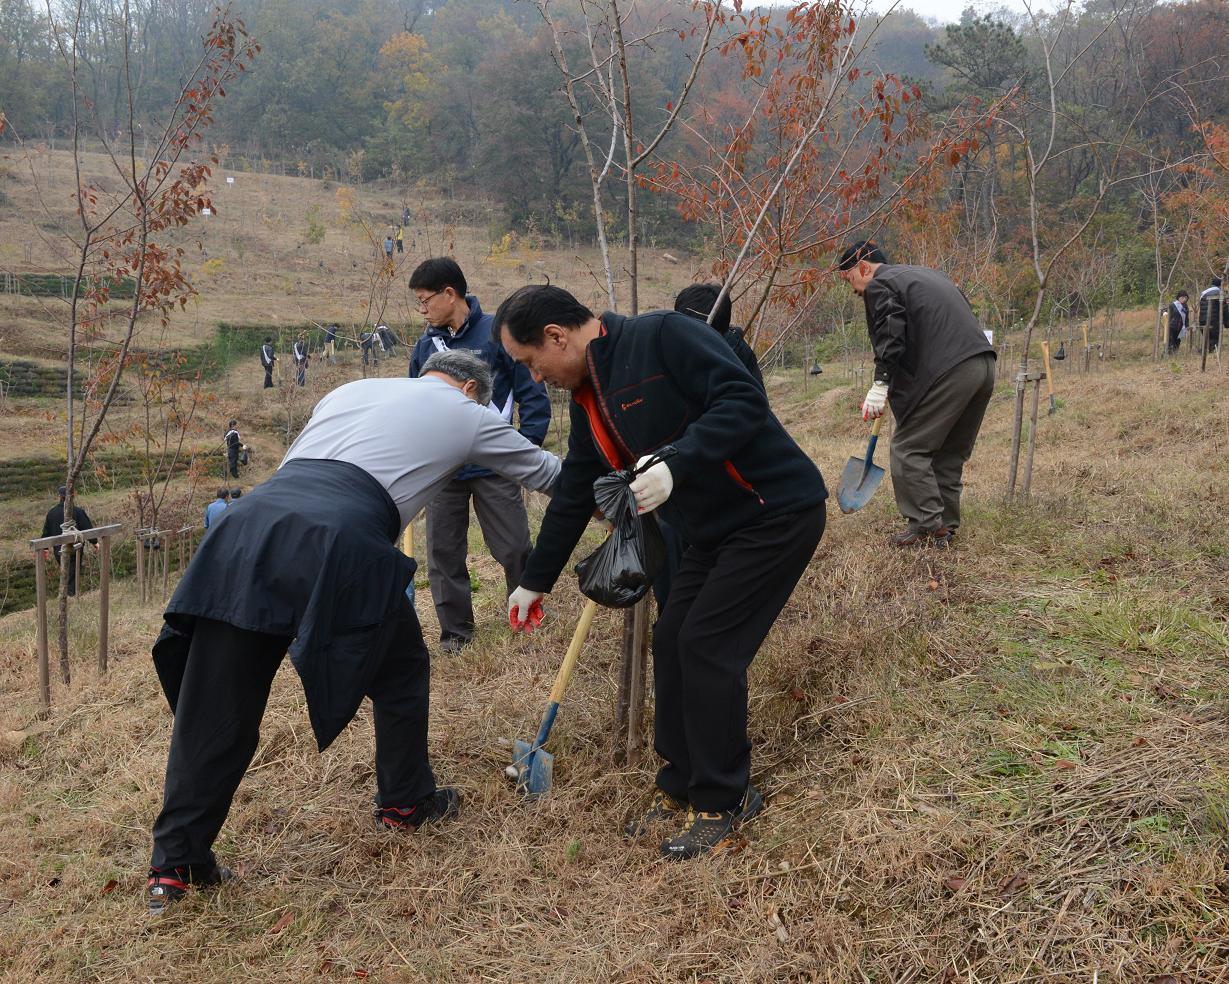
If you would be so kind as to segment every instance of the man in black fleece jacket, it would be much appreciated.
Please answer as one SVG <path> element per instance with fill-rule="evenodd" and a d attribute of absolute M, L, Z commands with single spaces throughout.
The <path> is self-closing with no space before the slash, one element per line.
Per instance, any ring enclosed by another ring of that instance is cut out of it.
<path fill-rule="evenodd" d="M 689 545 L 654 631 L 655 746 L 664 761 L 650 809 L 628 823 L 627 834 L 635 837 L 660 820 L 681 823 L 681 830 L 660 845 L 665 857 L 690 858 L 724 846 L 735 829 L 762 809 L 763 800 L 750 782 L 750 744 L 747 734 L 747 669 L 813 554 L 824 530 L 826 490 L 820 473 L 771 413 L 765 394 L 716 332 L 697 331 L 694 319 L 662 310 L 631 318 L 608 313 L 599 318 L 561 287 L 531 285 L 514 292 L 498 309 L 494 326 L 510 355 L 538 379 L 572 392 L 570 444 L 555 491 L 518 589 L 509 598 L 509 617 L 515 627 L 555 584 L 594 511 L 593 481 L 612 470 L 635 466 L 668 445 L 676 453 L 641 474 L 631 486 L 641 513 L 658 509 Z"/>

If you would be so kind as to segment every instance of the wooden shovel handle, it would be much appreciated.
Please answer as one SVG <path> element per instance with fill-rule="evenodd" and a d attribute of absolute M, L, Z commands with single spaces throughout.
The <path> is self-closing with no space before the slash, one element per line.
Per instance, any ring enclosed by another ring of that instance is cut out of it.
<path fill-rule="evenodd" d="M 557 703 L 561 702 L 587 636 L 597 608 L 597 603 L 589 599 L 579 619 L 566 655 L 558 673 L 550 694 L 550 700 Z"/>
<path fill-rule="evenodd" d="M 1046 375 L 1047 389 L 1049 397 L 1053 398 L 1054 394 L 1053 376 L 1050 359 L 1049 346 L 1049 342 L 1043 340 L 1041 344 Z"/>
<path fill-rule="evenodd" d="M 881 412 L 880 416 L 876 417 L 873 424 L 871 434 L 874 437 L 878 437 L 880 433 L 885 414 Z"/>

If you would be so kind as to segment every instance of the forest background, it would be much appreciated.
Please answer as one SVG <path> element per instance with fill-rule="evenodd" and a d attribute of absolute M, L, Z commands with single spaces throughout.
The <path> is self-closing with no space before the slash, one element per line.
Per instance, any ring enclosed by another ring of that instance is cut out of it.
<path fill-rule="evenodd" d="M 1079 318 L 1113 302 L 1155 302 L 1159 288 L 1199 288 L 1161 275 L 1181 245 L 1188 277 L 1210 276 L 1223 268 L 1229 235 L 1210 139 L 1229 114 L 1226 55 L 1229 46 L 1229 5 L 1216 1 L 1097 0 L 1032 17 L 1022 5 L 979 16 L 970 8 L 956 25 L 939 26 L 904 8 L 857 25 L 868 46 L 857 58 L 865 87 L 890 72 L 913 94 L 908 140 L 920 151 L 955 120 L 996 114 L 921 181 L 895 184 L 897 199 L 863 230 L 886 241 L 899 260 L 937 264 L 959 278 L 988 326 L 1007 326 L 1030 311 L 1038 288 L 1031 269 L 1030 210 L 1041 228 L 1064 232 L 1090 214 L 1093 220 L 1050 273 L 1045 307 Z M 384 181 L 496 206 L 492 242 L 509 232 L 567 248 L 594 243 L 591 179 L 553 46 L 552 23 L 577 80 L 576 98 L 599 156 L 617 135 L 587 66 L 596 18 L 583 4 L 542 5 L 520 0 L 245 0 L 234 9 L 263 48 L 251 71 L 233 85 L 210 130 L 211 148 L 224 166 L 324 178 L 346 184 Z M 128 26 L 136 125 L 154 131 L 158 112 L 179 95 L 215 6 L 208 0 L 88 0 L 79 45 L 98 122 L 118 134 L 129 120 L 122 31 Z M 760 112 L 765 77 L 748 70 L 747 36 L 785 26 L 788 7 L 764 8 L 764 22 L 728 3 L 683 115 L 665 134 L 651 161 L 695 166 L 736 146 L 727 139 Z M 71 103 L 47 23 L 76 12 L 77 6 L 0 0 L 0 103 L 12 136 L 54 146 L 71 128 Z M 626 13 L 632 82 L 640 132 L 654 134 L 668 118 L 691 71 L 707 7 L 670 0 L 643 0 Z M 639 182 L 664 193 L 639 195 L 637 232 L 645 245 L 717 255 L 715 274 L 730 266 L 713 213 L 691 208 L 647 168 Z M 1057 124 L 1050 161 L 1030 187 L 1028 147 L 1048 111 L 1052 88 Z M 609 236 L 627 235 L 626 184 L 610 180 L 603 190 Z M 774 282 L 792 306 L 816 286 L 788 263 Z M 756 129 L 749 152 L 771 165 L 772 126 Z M 1107 165 L 1108 149 L 1130 150 L 1129 176 Z M 816 263 L 818 250 L 789 258 L 797 269 Z M 1059 73 L 1050 87 L 1045 69 L 1047 51 Z M 830 227 L 816 238 L 829 250 L 837 236 Z M 902 174 L 911 166 L 902 154 L 892 164 Z M 871 147 L 878 133 L 851 136 Z"/>

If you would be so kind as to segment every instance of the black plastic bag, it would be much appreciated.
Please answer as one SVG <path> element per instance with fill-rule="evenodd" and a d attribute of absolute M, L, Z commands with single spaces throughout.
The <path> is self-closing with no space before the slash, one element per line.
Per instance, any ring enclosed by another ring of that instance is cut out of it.
<path fill-rule="evenodd" d="M 651 513 L 637 515 L 635 498 L 629 487 L 638 474 L 675 453 L 671 446 L 658 451 L 642 468 L 615 471 L 596 480 L 594 484 L 595 503 L 605 518 L 613 527 L 611 534 L 598 548 L 576 565 L 580 591 L 587 597 L 606 607 L 629 608 L 646 595 L 665 564 L 666 548 L 655 516 Z"/>

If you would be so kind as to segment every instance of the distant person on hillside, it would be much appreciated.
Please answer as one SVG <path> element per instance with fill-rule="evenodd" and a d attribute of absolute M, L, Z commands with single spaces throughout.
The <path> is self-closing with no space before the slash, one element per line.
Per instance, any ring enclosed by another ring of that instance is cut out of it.
<path fill-rule="evenodd" d="M 233 419 L 228 422 L 224 437 L 224 441 L 227 457 L 227 473 L 232 477 L 238 478 L 238 469 L 244 449 L 240 435 L 237 429 L 237 421 Z"/>
<path fill-rule="evenodd" d="M 57 536 L 67 531 L 64 527 L 64 508 L 66 497 L 66 486 L 61 486 L 58 490 L 59 502 L 48 511 L 45 518 L 41 537 Z M 68 552 L 67 595 L 72 596 L 76 595 L 76 556 L 80 546 L 72 546 Z M 93 528 L 93 523 L 84 509 L 75 503 L 73 510 L 73 518 L 72 529 L 85 530 Z M 55 546 L 53 550 L 56 560 L 61 561 L 62 551 L 60 546 Z M 90 542 L 96 546 L 97 541 L 91 538 Z"/>
<path fill-rule="evenodd" d="M 260 351 L 260 360 L 265 374 L 263 388 L 271 388 L 274 386 L 273 377 L 273 371 L 276 360 L 272 340 L 270 337 L 266 337 L 263 342 Z"/>
<path fill-rule="evenodd" d="M 165 624 L 153 649 L 155 668 L 174 715 L 162 809 L 154 825 L 146 904 L 157 915 L 181 898 L 190 885 L 214 885 L 232 874 L 217 864 L 212 847 L 253 756 L 272 682 L 287 651 L 302 683 L 310 722 L 319 750 L 325 751 L 369 697 L 374 714 L 376 807 L 373 820 L 380 830 L 406 832 L 456 816 L 461 800 L 456 788 L 438 787 L 428 757 L 429 656 L 416 615 L 406 595 L 416 564 L 396 547 L 402 530 L 467 461 L 492 468 L 532 490 L 552 490 L 559 474 L 559 459 L 532 444 L 483 406 L 491 395 L 491 374 L 485 363 L 470 352 L 443 352 L 423 366 L 422 378 L 365 379 L 342 385 L 319 402 L 273 477 L 227 509 L 225 521 L 203 538 L 165 612 Z M 309 827 L 317 821 L 305 814 L 295 819 Z M 282 797 L 292 796 L 292 780 L 281 788 Z M 293 852 L 279 863 L 294 865 Z"/>
<path fill-rule="evenodd" d="M 330 364 L 336 364 L 336 342 L 338 327 L 334 322 L 324 327 L 324 337 L 323 356 L 328 359 Z"/>
<path fill-rule="evenodd" d="M 395 352 L 397 341 L 396 337 L 390 328 L 385 324 L 381 323 L 376 330 L 378 334 L 381 349 L 386 355 L 390 355 Z"/>
<path fill-rule="evenodd" d="M 972 453 L 994 386 L 995 353 L 962 291 L 942 273 L 925 267 L 891 264 L 873 241 L 853 242 L 838 259 L 839 274 L 863 300 L 875 364 L 874 381 L 861 406 L 864 420 L 878 418 L 889 401 L 897 424 L 891 443 L 891 474 L 897 505 L 908 526 L 890 539 L 892 546 L 949 545 L 959 525 L 963 467 Z"/>
<path fill-rule="evenodd" d="M 487 547 L 504 572 L 507 592 L 517 588 L 532 545 L 524 501 L 518 484 L 473 463 L 461 468 L 426 508 L 428 574 L 439 623 L 441 648 L 447 653 L 457 652 L 472 640 L 475 628 L 470 575 L 467 565 L 471 501 Z M 492 332 L 492 317 L 483 312 L 477 298 L 467 293 L 467 280 L 454 258 L 441 257 L 425 260 L 413 272 L 408 283 L 429 326 L 410 354 L 409 375 L 416 378 L 433 353 L 464 350 L 478 354 L 494 374 L 493 397 L 489 409 L 509 424 L 517 412 L 522 436 L 539 446 L 546 437 L 551 419 L 551 403 L 542 382 L 535 382 L 527 368 L 516 365 Z"/>
<path fill-rule="evenodd" d="M 390 232 L 384 239 L 384 251 L 386 260 L 391 264 L 394 246 L 394 241 L 392 235 L 392 229 Z"/>
<path fill-rule="evenodd" d="M 217 520 L 226 509 L 230 501 L 230 490 L 224 486 L 217 490 L 216 498 L 205 507 L 203 525 L 205 529 L 209 529 Z"/>
<path fill-rule="evenodd" d="M 307 367 L 309 359 L 309 353 L 305 333 L 300 333 L 293 345 L 292 351 L 296 369 L 296 383 L 301 387 L 305 385 Z"/>
<path fill-rule="evenodd" d="M 395 237 L 396 252 L 401 255 L 404 251 L 404 225 L 397 226 Z"/>
<path fill-rule="evenodd" d="M 1199 325 L 1207 334 L 1207 351 L 1211 353 L 1218 350 L 1221 330 L 1223 323 L 1223 302 L 1222 279 L 1218 277 L 1212 277 L 1210 286 L 1201 293 L 1199 301 Z"/>
<path fill-rule="evenodd" d="M 1168 338 L 1167 353 L 1173 355 L 1179 350 L 1181 340 L 1188 337 L 1189 331 L 1189 293 L 1183 289 L 1177 295 L 1175 300 L 1168 307 Z"/>
<path fill-rule="evenodd" d="M 366 367 L 369 363 L 369 359 L 373 359 L 378 366 L 379 360 L 375 350 L 377 343 L 376 338 L 376 334 L 374 330 L 363 331 L 360 337 L 360 346 L 362 354 L 362 365 Z"/>
<path fill-rule="evenodd" d="M 411 213 L 408 204 L 404 204 L 403 207 L 401 221 L 401 225 L 403 228 L 409 225 L 411 218 Z"/>

